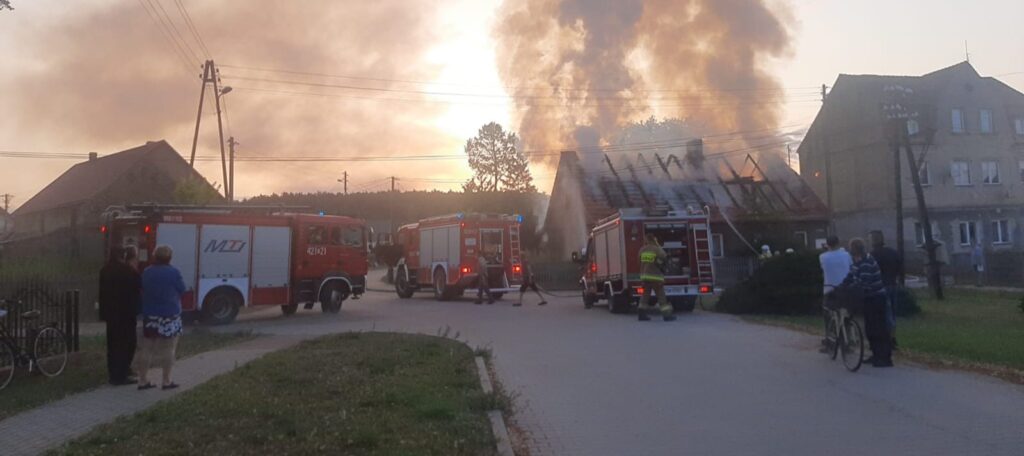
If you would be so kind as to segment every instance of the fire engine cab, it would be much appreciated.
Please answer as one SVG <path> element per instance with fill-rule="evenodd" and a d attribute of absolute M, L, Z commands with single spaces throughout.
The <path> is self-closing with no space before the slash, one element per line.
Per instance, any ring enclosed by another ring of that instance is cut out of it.
<path fill-rule="evenodd" d="M 614 313 L 625 313 L 639 302 L 644 290 L 640 275 L 639 253 L 647 233 L 654 234 L 659 240 L 668 257 L 663 267 L 666 293 L 675 310 L 687 312 L 694 310 L 697 297 L 712 294 L 714 287 L 714 272 L 709 241 L 711 237 L 708 209 L 700 210 L 677 211 L 661 208 L 648 209 L 628 208 L 598 222 L 589 235 L 586 249 L 582 254 L 574 253 L 572 258 L 584 268 L 580 281 L 584 306 L 590 308 L 601 299 L 607 301 L 609 310 Z"/>
<path fill-rule="evenodd" d="M 108 209 L 101 227 L 108 245 L 134 246 L 138 249 L 140 272 L 151 263 L 153 251 L 158 245 L 169 245 L 173 251 L 171 264 L 181 271 L 187 289 L 181 300 L 184 314 L 200 317 L 209 324 L 227 324 L 234 320 L 241 307 L 279 305 L 286 316 L 295 313 L 300 303 L 311 309 L 318 300 L 324 313 L 338 313 L 345 298 L 363 294 L 368 266 L 367 233 L 363 220 L 348 217 L 280 212 L 280 207 L 140 205 Z"/>
<path fill-rule="evenodd" d="M 395 276 L 395 287 L 399 298 L 409 298 L 417 291 L 432 291 L 438 300 L 449 300 L 463 294 L 470 289 L 477 290 L 479 275 L 478 257 L 483 254 L 490 259 L 487 274 L 490 296 L 497 300 L 506 293 L 518 290 L 522 280 L 522 267 L 520 261 L 520 230 L 522 216 L 460 213 L 426 219 L 399 228 L 395 241 L 403 248 L 403 257 L 398 264 Z"/>

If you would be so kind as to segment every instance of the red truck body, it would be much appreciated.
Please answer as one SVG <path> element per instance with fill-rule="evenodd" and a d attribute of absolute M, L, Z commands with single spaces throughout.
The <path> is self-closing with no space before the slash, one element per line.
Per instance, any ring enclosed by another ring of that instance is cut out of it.
<path fill-rule="evenodd" d="M 240 307 L 279 305 L 286 314 L 294 313 L 300 303 L 309 308 L 318 300 L 325 312 L 338 312 L 344 299 L 365 293 L 365 278 L 368 268 L 367 233 L 364 221 L 348 217 L 276 212 L 243 207 L 210 208 L 173 206 L 143 206 L 107 212 L 106 223 L 102 226 L 108 245 L 134 246 L 139 250 L 139 272 L 151 263 L 154 249 L 159 245 L 169 245 L 173 251 L 172 265 L 181 270 L 187 290 L 182 299 L 183 312 L 198 313 L 210 323 L 221 324 L 233 321 Z"/>
<path fill-rule="evenodd" d="M 589 307 L 601 300 L 606 300 L 611 311 L 616 313 L 625 312 L 638 302 L 643 293 L 639 252 L 644 244 L 645 235 L 649 233 L 657 236 L 668 256 L 664 269 L 666 294 L 675 309 L 692 312 L 698 296 L 713 294 L 714 287 L 714 271 L 710 248 L 711 233 L 708 214 L 697 211 L 622 209 L 615 214 L 599 222 L 591 231 L 586 249 L 582 255 L 574 255 L 584 269 L 580 282 L 585 306 Z"/>
<path fill-rule="evenodd" d="M 395 242 L 402 246 L 404 252 L 396 270 L 395 283 L 397 294 L 403 298 L 411 297 L 415 291 L 432 291 L 438 300 L 447 300 L 461 295 L 470 289 L 477 290 L 479 273 L 478 259 L 482 252 L 489 251 L 495 259 L 488 267 L 488 283 L 492 297 L 498 298 L 505 293 L 517 290 L 522 280 L 522 269 L 520 261 L 520 231 L 521 217 L 510 215 L 472 214 L 455 214 L 421 220 L 417 223 L 399 227 Z"/>

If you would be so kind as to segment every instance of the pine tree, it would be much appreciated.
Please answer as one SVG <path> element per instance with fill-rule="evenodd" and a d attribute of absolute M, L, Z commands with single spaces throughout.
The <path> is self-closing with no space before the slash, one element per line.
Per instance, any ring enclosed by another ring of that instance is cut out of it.
<path fill-rule="evenodd" d="M 518 136 L 513 132 L 506 132 L 499 124 L 492 122 L 480 128 L 476 137 L 467 140 L 465 148 L 470 167 L 475 175 L 462 186 L 465 192 L 489 192 L 504 191 L 531 192 L 536 190 L 532 182 L 528 160 L 518 149 Z"/>

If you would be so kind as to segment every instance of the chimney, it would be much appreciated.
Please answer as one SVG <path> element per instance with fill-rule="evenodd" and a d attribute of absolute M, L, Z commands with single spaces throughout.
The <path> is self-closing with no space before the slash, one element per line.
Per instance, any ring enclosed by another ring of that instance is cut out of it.
<path fill-rule="evenodd" d="M 98 153 L 96 152 L 89 152 L 88 156 L 88 160 L 91 161 L 93 161 L 97 159 L 98 157 Z"/>

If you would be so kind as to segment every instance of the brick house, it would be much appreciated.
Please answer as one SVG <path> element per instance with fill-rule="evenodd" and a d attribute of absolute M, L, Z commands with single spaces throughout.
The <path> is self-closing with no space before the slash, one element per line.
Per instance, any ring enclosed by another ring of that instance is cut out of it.
<path fill-rule="evenodd" d="M 180 182 L 192 178 L 204 184 L 209 185 L 165 140 L 148 142 L 141 146 L 101 157 L 94 153 L 86 161 L 73 166 L 14 211 L 14 235 L 5 244 L 5 256 L 52 254 L 74 257 L 83 256 L 102 258 L 102 244 L 99 230 L 102 212 L 109 206 L 148 202 L 173 202 L 174 191 Z"/>
<path fill-rule="evenodd" d="M 825 241 L 828 224 L 828 209 L 792 169 L 784 165 L 762 167 L 752 156 L 694 161 L 671 154 L 640 154 L 612 159 L 607 154 L 597 162 L 581 163 L 578 153 L 569 151 L 561 154 L 543 228 L 548 248 L 565 257 L 583 247 L 588 229 L 620 208 L 666 206 L 679 210 L 711 206 L 712 248 L 718 283 L 727 286 L 745 278 L 754 268 L 754 250 L 767 243 L 773 250 L 812 249 Z"/>
<path fill-rule="evenodd" d="M 949 256 L 950 264 L 946 271 L 965 280 L 971 273 L 970 252 L 974 243 L 979 241 L 985 250 L 989 278 L 993 283 L 1018 284 L 1024 275 L 1024 244 L 1020 225 L 1024 222 L 1024 94 L 991 77 L 982 77 L 968 61 L 921 76 L 840 75 L 798 150 L 802 176 L 833 211 L 837 234 L 843 238 L 866 235 L 870 230 L 881 230 L 893 246 L 896 234 L 896 187 L 892 128 L 881 108 L 890 99 L 885 93 L 886 86 L 899 86 L 913 91 L 905 101 L 909 111 L 918 114 L 906 126 L 914 151 L 925 159 L 920 174 L 934 232 Z M 924 252 L 920 247 L 924 237 L 906 159 L 901 151 L 903 215 L 907 258 L 910 273 L 923 273 Z"/>

